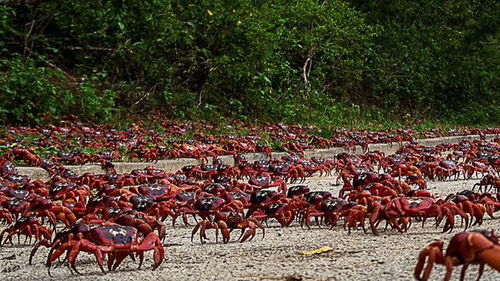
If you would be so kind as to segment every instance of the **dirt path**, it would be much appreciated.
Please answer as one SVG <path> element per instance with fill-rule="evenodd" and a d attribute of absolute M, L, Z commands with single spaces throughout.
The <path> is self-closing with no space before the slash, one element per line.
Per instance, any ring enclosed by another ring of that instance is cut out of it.
<path fill-rule="evenodd" d="M 350 236 L 342 227 L 336 227 L 332 230 L 314 227 L 310 230 L 303 230 L 295 222 L 290 228 L 282 228 L 273 223 L 266 230 L 266 236 L 263 240 L 260 231 L 253 241 L 244 243 L 214 244 L 215 238 L 207 244 L 201 245 L 199 239 L 190 242 L 191 227 L 178 226 L 173 228 L 168 225 L 166 255 L 164 263 L 155 271 L 151 271 L 152 253 L 146 256 L 145 264 L 141 270 L 136 269 L 138 263 L 128 259 L 114 272 L 103 275 L 100 271 L 93 256 L 84 253 L 79 256 L 77 266 L 83 276 L 72 275 L 67 267 L 60 266 L 51 270 L 53 280 L 110 280 L 117 281 L 140 280 L 392 280 L 413 280 L 413 271 L 419 251 L 434 239 L 443 239 L 447 241 L 462 229 L 458 228 L 450 234 L 443 234 L 429 222 L 423 229 L 420 225 L 413 225 L 408 233 L 402 234 L 394 231 L 382 232 L 380 236 L 365 233 L 361 230 L 354 231 Z M 44 264 L 48 250 L 43 249 L 36 255 L 34 265 L 27 265 L 28 257 L 31 250 L 30 246 L 6 247 L 0 249 L 0 280 L 50 280 Z M 440 182 L 430 183 L 433 192 L 444 195 L 471 187 L 475 181 Z M 315 178 L 308 179 L 308 184 L 315 189 L 337 191 L 339 187 L 332 187 L 333 178 Z M 300 255 L 296 251 L 309 250 L 324 246 L 333 246 L 334 251 L 318 255 L 308 256 Z M 500 219 L 486 218 L 481 228 L 494 230 L 500 234 Z M 444 266 L 436 265 L 431 275 L 431 280 L 442 280 L 444 276 Z M 500 274 L 488 267 L 481 280 L 500 280 Z M 470 266 L 465 280 L 475 280 L 477 272 L 477 266 Z M 460 272 L 458 266 L 454 271 L 452 280 L 457 280 Z M 214 231 L 208 231 L 209 237 L 215 237 Z"/>

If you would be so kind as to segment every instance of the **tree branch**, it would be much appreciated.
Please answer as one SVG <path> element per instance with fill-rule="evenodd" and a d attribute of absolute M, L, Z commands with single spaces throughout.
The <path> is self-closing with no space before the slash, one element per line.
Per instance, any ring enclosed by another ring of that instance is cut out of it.
<path fill-rule="evenodd" d="M 61 49 L 70 50 L 84 50 L 101 51 L 115 51 L 115 49 L 113 48 L 104 47 L 88 46 L 63 46 L 65 47 L 61 47 Z"/>

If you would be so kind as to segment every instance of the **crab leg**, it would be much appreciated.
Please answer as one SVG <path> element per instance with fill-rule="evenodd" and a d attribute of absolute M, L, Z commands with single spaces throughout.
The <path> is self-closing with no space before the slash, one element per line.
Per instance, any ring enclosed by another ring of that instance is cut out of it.
<path fill-rule="evenodd" d="M 154 251 L 154 263 L 153 270 L 159 267 L 164 259 L 165 251 L 161 242 L 157 235 L 153 233 L 150 233 L 142 240 L 138 246 L 133 246 L 131 250 L 133 251 L 137 251 L 140 255 L 142 255 L 144 251 L 150 250 L 153 249 Z"/>
<path fill-rule="evenodd" d="M 444 258 L 442 251 L 444 242 L 440 240 L 430 243 L 425 249 L 421 251 L 418 260 L 414 273 L 414 277 L 418 280 L 424 281 L 428 280 L 432 270 L 434 263 L 443 263 Z M 422 276 L 420 274 L 424 268 L 425 260 L 427 257 L 427 265 Z"/>

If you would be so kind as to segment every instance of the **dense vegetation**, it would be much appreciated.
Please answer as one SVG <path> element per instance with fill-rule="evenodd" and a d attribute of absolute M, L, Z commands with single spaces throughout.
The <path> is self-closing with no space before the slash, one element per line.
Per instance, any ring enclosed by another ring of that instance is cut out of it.
<path fill-rule="evenodd" d="M 5 123 L 37 123 L 71 113 L 88 120 L 112 122 L 127 120 L 157 110 L 173 118 L 199 118 L 218 119 L 224 117 L 324 124 L 359 125 L 363 120 L 405 122 L 419 119 L 464 124 L 497 124 L 500 119 L 500 93 L 499 89 L 500 65 L 499 49 L 500 3 L 494 0 L 447 1 L 341 0 L 320 1 L 314 0 L 281 1 L 277 0 L 202 1 L 147 0 L 141 1 L 113 0 L 85 1 L 42 0 L 20 1 L 11 0 L 0 6 L 0 122 Z"/>

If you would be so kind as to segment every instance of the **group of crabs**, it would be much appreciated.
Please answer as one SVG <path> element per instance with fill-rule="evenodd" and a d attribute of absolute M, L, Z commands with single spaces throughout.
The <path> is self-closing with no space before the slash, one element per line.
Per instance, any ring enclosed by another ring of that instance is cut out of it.
<path fill-rule="evenodd" d="M 135 124 L 124 130 L 119 130 L 108 125 L 84 124 L 74 120 L 62 121 L 59 126 L 47 125 L 32 127 L 12 127 L 0 133 L 0 147 L 24 149 L 26 153 L 42 152 L 44 157 L 43 162 L 37 162 L 37 157 L 25 157 L 27 166 L 40 166 L 48 169 L 54 164 L 77 165 L 93 162 L 105 165 L 115 161 L 155 161 L 164 159 L 217 157 L 221 155 L 235 155 L 258 152 L 270 155 L 273 149 L 303 156 L 303 150 L 334 147 L 344 147 L 348 151 L 354 151 L 357 145 L 365 151 L 370 143 L 399 143 L 403 141 L 414 141 L 420 138 L 429 138 L 447 136 L 500 134 L 500 128 L 479 129 L 447 130 L 432 129 L 421 131 L 410 129 L 389 129 L 380 131 L 336 129 L 329 138 L 322 137 L 322 131 L 312 125 L 289 125 L 277 123 L 268 123 L 252 124 L 235 121 L 223 126 L 208 122 L 179 123 L 163 121 L 163 117 L 155 115 L 151 117 L 159 129 L 147 129 Z M 77 118 L 71 115 L 69 119 Z"/>
<path fill-rule="evenodd" d="M 500 139 L 471 141 L 465 140 L 458 144 L 440 144 L 433 147 L 421 146 L 415 139 L 411 141 L 390 156 L 376 150 L 360 154 L 340 153 L 334 157 L 305 159 L 298 154 L 271 159 L 269 151 L 264 151 L 270 159 L 251 162 L 237 150 L 233 150 L 235 165 L 228 165 L 218 158 L 220 151 L 204 151 L 191 157 L 214 158 L 209 165 L 205 160 L 199 165 L 186 166 L 174 174 L 151 167 L 122 174 L 116 173 L 110 158 L 88 161 L 102 161 L 107 173 L 78 175 L 54 159 L 45 159 L 30 149 L 19 145 L 9 150 L 0 160 L 0 221 L 6 226 L 0 234 L 0 247 L 7 243 L 13 243 L 13 237 L 34 243 L 30 256 L 29 264 L 41 246 L 49 248 L 46 264 L 49 270 L 54 261 L 62 258 L 77 274 L 76 261 L 80 252 L 93 253 L 101 270 L 115 270 L 125 258 L 139 259 L 139 268 L 143 263 L 145 251 L 153 251 L 154 268 L 159 267 L 164 258 L 165 220 L 171 221 L 174 228 L 179 217 L 185 225 L 190 225 L 192 216 L 196 222 L 192 230 L 191 241 L 198 233 L 201 243 L 208 241 L 207 230 L 214 229 L 216 244 L 221 233 L 223 243 L 229 243 L 233 229 L 242 230 L 238 241 L 243 242 L 253 239 L 259 229 L 264 237 L 268 220 L 275 220 L 284 228 L 296 223 L 304 228 L 342 225 L 348 232 L 357 229 L 379 235 L 379 225 L 385 221 L 385 228 L 404 233 L 416 222 L 424 224 L 430 218 L 445 232 L 452 232 L 456 225 L 456 218 L 460 218 L 464 230 L 482 225 L 485 215 L 493 218 L 500 209 Z M 475 230 L 459 233 L 452 238 L 447 250 L 443 252 L 443 241 L 434 241 L 421 252 L 414 276 L 420 280 L 428 280 L 434 263 L 445 264 L 447 269 L 445 280 L 450 280 L 453 265 L 464 264 L 461 280 L 469 264 L 480 263 L 480 277 L 486 264 L 500 271 L 500 247 L 497 236 L 491 231 Z M 477 178 L 477 183 L 470 189 L 438 199 L 427 190 L 427 180 L 453 180 Z M 341 188 L 338 195 L 328 191 L 316 191 L 303 184 L 306 178 L 315 175 L 335 175 Z M 18 174 L 14 161 L 23 161 L 46 169 L 52 175 L 49 181 L 32 180 L 27 176 Z M 294 147 L 301 152 L 305 147 Z"/>

